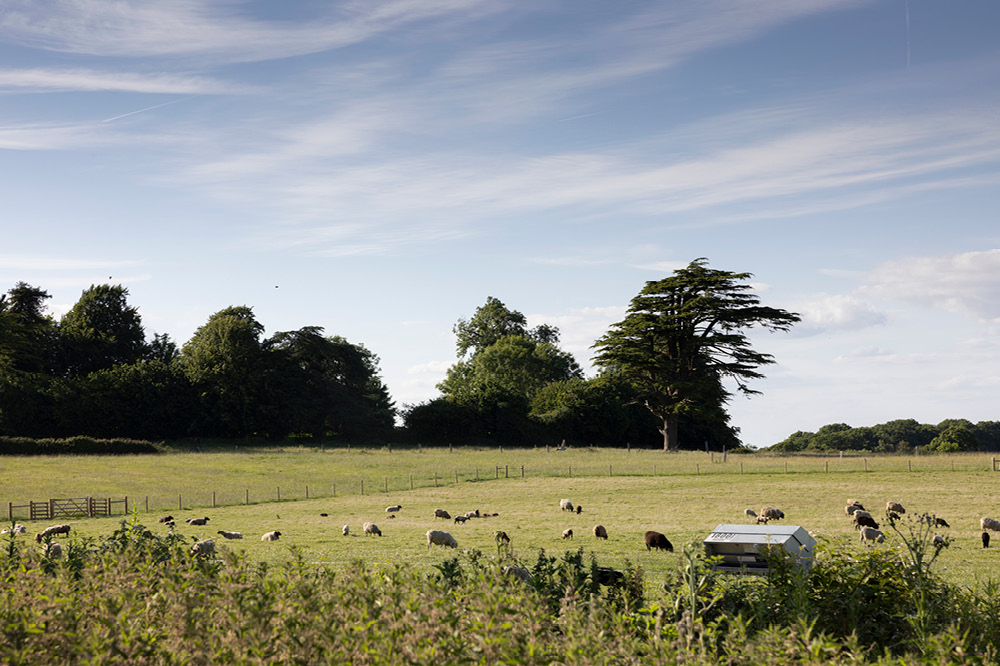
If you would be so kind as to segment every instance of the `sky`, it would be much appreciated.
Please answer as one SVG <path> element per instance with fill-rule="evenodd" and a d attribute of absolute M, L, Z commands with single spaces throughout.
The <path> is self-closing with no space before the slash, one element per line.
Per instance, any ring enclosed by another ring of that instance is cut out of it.
<path fill-rule="evenodd" d="M 1000 3 L 990 0 L 676 0 L 672 1 L 330 0 L 157 0 L 0 0 L 0 292 L 22 281 L 50 292 L 49 313 L 60 318 L 91 284 L 123 284 L 148 333 L 165 333 L 182 346 L 212 313 L 233 305 L 251 306 L 268 335 L 311 325 L 365 346 L 379 357 L 382 375 L 398 407 L 429 400 L 457 355 L 452 327 L 492 296 L 527 316 L 529 325 L 552 324 L 590 377 L 593 342 L 618 321 L 642 286 L 704 256 L 711 268 L 749 274 L 763 304 L 798 312 L 803 320 L 788 333 L 749 332 L 755 348 L 774 357 L 752 398 L 734 397 L 728 409 L 746 444 L 760 448 L 834 422 L 860 427 L 909 417 L 933 425 L 945 419 L 1000 420 L 1000 39 Z"/>

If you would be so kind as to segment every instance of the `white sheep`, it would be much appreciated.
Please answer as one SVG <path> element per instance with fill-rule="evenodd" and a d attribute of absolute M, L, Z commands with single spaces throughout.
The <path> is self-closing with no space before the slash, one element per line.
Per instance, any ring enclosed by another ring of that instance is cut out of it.
<path fill-rule="evenodd" d="M 880 543 L 884 542 L 884 534 L 879 530 L 869 527 L 863 527 L 861 530 L 861 541 L 864 543 Z"/>
<path fill-rule="evenodd" d="M 892 501 L 888 501 L 886 505 L 886 513 L 894 512 L 900 514 L 905 513 L 905 509 L 902 504 Z"/>
<path fill-rule="evenodd" d="M 280 539 L 281 533 L 280 531 L 272 531 L 262 535 L 261 540 L 264 541 L 276 541 Z"/>
<path fill-rule="evenodd" d="M 608 539 L 606 528 L 602 525 L 595 525 L 593 529 L 593 533 L 596 538 L 606 540 Z"/>
<path fill-rule="evenodd" d="M 195 556 L 208 556 L 215 552 L 215 542 L 211 540 L 207 539 L 196 542 L 191 548 L 191 554 Z"/>
<path fill-rule="evenodd" d="M 63 553 L 62 547 L 59 543 L 51 542 L 46 545 L 43 551 L 44 556 L 51 559 L 57 559 L 62 557 Z"/>
<path fill-rule="evenodd" d="M 393 513 L 397 512 L 401 510 L 401 505 L 393 505 L 395 506 L 390 506 L 385 509 L 385 512 L 389 513 Z"/>
<path fill-rule="evenodd" d="M 855 511 L 852 514 L 856 522 L 860 518 L 873 518 L 872 514 L 865 510 L 859 509 Z"/>
<path fill-rule="evenodd" d="M 845 507 L 845 514 L 848 516 L 853 517 L 857 511 L 863 511 L 863 509 L 856 504 L 847 504 Z"/>
<path fill-rule="evenodd" d="M 571 501 L 567 499 L 560 499 L 560 506 L 561 510 L 566 511 L 574 511 L 574 507 Z"/>
<path fill-rule="evenodd" d="M 41 532 L 36 535 L 35 539 L 36 543 L 40 543 L 47 537 L 57 534 L 69 534 L 71 527 L 69 524 L 58 524 L 46 528 Z"/>
<path fill-rule="evenodd" d="M 0 534 L 7 534 L 12 532 L 14 534 L 26 534 L 26 527 L 21 524 L 16 524 L 11 528 L 4 528 L 0 530 Z"/>
<path fill-rule="evenodd" d="M 344 526 L 343 524 L 342 531 L 344 537 L 349 536 L 349 525 L 345 524 Z"/>
<path fill-rule="evenodd" d="M 438 508 L 434 510 L 434 514 L 435 518 L 451 519 L 449 512 L 443 509 Z"/>
<path fill-rule="evenodd" d="M 243 539 L 244 535 L 240 532 L 236 532 L 220 530 L 217 533 L 227 540 L 234 540 Z"/>
<path fill-rule="evenodd" d="M 457 548 L 457 542 L 452 535 L 446 532 L 435 530 L 429 530 L 426 534 L 428 549 L 432 545 L 439 545 L 453 548 Z"/>
<path fill-rule="evenodd" d="M 996 531 L 1000 532 L 1000 521 L 992 518 L 987 517 L 983 517 L 980 522 L 981 530 L 985 532 L 985 531 L 989 530 Z"/>
<path fill-rule="evenodd" d="M 571 528 L 563 531 L 561 539 L 572 539 L 573 537 L 573 531 Z"/>
<path fill-rule="evenodd" d="M 371 522 L 365 522 L 363 526 L 363 531 L 365 535 L 376 535 L 380 537 L 382 536 L 381 531 L 377 525 Z"/>

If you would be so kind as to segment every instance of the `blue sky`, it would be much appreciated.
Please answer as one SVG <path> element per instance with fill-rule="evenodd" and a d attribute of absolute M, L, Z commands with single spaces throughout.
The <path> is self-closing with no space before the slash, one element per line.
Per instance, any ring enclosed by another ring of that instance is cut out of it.
<path fill-rule="evenodd" d="M 751 0 L 651 2 L 454 0 L 320 2 L 0 0 L 0 289 L 24 280 L 51 292 L 50 313 L 59 317 L 93 283 L 125 284 L 148 329 L 184 343 L 211 314 L 230 305 L 250 305 L 269 334 L 315 324 L 373 350 L 398 405 L 430 399 L 456 353 L 451 327 L 493 295 L 538 323 L 559 325 L 563 344 L 589 370 L 590 345 L 617 320 L 642 286 L 701 256 L 717 269 L 751 273 L 764 303 L 802 313 L 803 322 L 788 334 L 753 334 L 757 348 L 776 356 L 754 398 L 735 397 L 729 409 L 747 444 L 763 446 L 828 423 L 870 425 L 897 418 L 1000 420 L 1000 227 L 997 223 L 1000 154 L 1000 2 L 978 1 Z"/>

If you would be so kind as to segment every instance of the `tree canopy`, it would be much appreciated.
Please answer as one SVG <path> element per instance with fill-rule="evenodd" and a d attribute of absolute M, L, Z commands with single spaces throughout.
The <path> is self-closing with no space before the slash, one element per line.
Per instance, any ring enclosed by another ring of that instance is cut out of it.
<path fill-rule="evenodd" d="M 773 331 L 787 331 L 800 317 L 795 313 L 762 305 L 746 281 L 753 276 L 749 273 L 736 273 L 708 268 L 706 259 L 700 258 L 666 278 L 648 282 L 630 304 L 624 320 L 616 324 L 592 346 L 598 351 L 593 358 L 597 365 L 627 378 L 636 388 L 639 401 L 661 421 L 664 451 L 678 448 L 678 427 L 680 414 L 710 413 L 719 409 L 731 396 L 722 383 L 724 379 L 734 380 L 738 391 L 747 395 L 758 393 L 746 382 L 764 377 L 758 368 L 775 362 L 771 355 L 753 349 L 745 334 L 749 328 L 760 327 Z"/>

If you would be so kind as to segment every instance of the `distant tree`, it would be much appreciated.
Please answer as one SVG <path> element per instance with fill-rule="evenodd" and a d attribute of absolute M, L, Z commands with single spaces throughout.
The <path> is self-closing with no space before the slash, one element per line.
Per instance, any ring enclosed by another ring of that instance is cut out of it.
<path fill-rule="evenodd" d="M 541 343 L 558 344 L 559 338 L 559 329 L 546 323 L 528 330 L 526 317 L 518 311 L 509 309 L 498 299 L 492 296 L 487 298 L 486 303 L 478 308 L 469 320 L 460 319 L 452 329 L 456 336 L 458 356 L 462 358 L 469 354 L 473 355 L 495 344 L 505 337 L 520 336 L 532 341 Z"/>
<path fill-rule="evenodd" d="M 168 334 L 154 334 L 153 338 L 149 343 L 146 350 L 145 359 L 151 361 L 158 361 L 169 364 L 179 360 L 180 354 L 178 347 Z"/>
<path fill-rule="evenodd" d="M 45 312 L 45 301 L 50 298 L 49 293 L 40 288 L 33 287 L 22 281 L 18 283 L 4 295 L 0 295 L 0 371 L 7 370 L 33 373 L 49 371 L 55 358 L 57 336 L 55 322 Z"/>
<path fill-rule="evenodd" d="M 450 400 L 440 397 L 419 404 L 406 406 L 402 411 L 403 426 L 408 437 L 416 443 L 433 444 L 465 443 L 485 440 L 487 434 L 483 428 L 477 410 Z"/>
<path fill-rule="evenodd" d="M 180 362 L 185 373 L 200 397 L 201 412 L 197 427 L 202 434 L 240 437 L 254 434 L 266 418 L 266 386 L 272 372 L 260 340 L 265 328 L 255 319 L 252 308 L 244 306 L 232 306 L 213 314 L 205 324 L 197 329 L 194 334 L 182 348 Z"/>
<path fill-rule="evenodd" d="M 720 409 L 730 395 L 721 384 L 724 377 L 735 381 L 738 391 L 746 395 L 758 393 L 745 382 L 763 377 L 757 368 L 774 362 L 772 355 L 754 351 L 744 331 L 757 325 L 773 331 L 787 331 L 799 318 L 798 314 L 760 305 L 759 299 L 744 282 L 753 276 L 749 273 L 735 273 L 708 268 L 706 259 L 698 259 L 668 278 L 649 282 L 631 302 L 624 320 L 615 324 L 596 343 L 594 361 L 600 366 L 621 374 L 635 385 L 642 404 L 660 420 L 664 451 L 677 449 L 680 415 L 711 412 Z"/>
<path fill-rule="evenodd" d="M 339 336 L 323 337 L 321 327 L 310 326 L 294 331 L 276 333 L 265 345 L 275 356 L 275 376 L 280 378 L 275 386 L 280 387 L 280 396 L 271 391 L 272 398 L 284 405 L 285 428 L 290 431 L 310 433 L 317 438 L 328 434 L 352 438 L 384 435 L 393 428 L 395 410 L 387 389 L 379 376 L 378 357 L 361 345 L 356 345 Z"/>
<path fill-rule="evenodd" d="M 1000 422 L 996 421 L 980 421 L 974 425 L 973 431 L 978 441 L 980 450 L 989 451 L 995 451 L 1000 450 Z"/>
<path fill-rule="evenodd" d="M 115 366 L 132 364 L 142 359 L 146 353 L 145 337 L 138 309 L 127 304 L 128 289 L 120 285 L 114 286 L 106 285 L 93 285 L 83 292 L 77 303 L 61 318 L 59 326 L 61 357 L 61 369 L 64 374 L 79 375 Z"/>
<path fill-rule="evenodd" d="M 954 424 L 948 426 L 936 437 L 929 443 L 928 448 L 941 452 L 957 452 L 972 451 L 978 449 L 978 442 L 970 427 L 963 424 Z"/>

